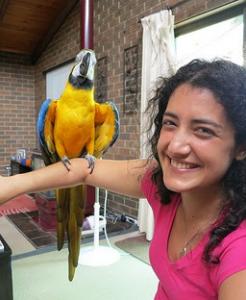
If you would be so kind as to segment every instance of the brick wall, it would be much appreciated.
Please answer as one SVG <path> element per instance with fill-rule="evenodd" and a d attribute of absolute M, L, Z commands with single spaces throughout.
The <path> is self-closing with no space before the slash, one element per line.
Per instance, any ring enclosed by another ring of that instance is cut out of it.
<path fill-rule="evenodd" d="M 140 149 L 139 137 L 140 123 L 140 92 L 142 40 L 142 27 L 139 20 L 143 17 L 159 11 L 165 8 L 165 3 L 171 6 L 180 2 L 185 3 L 177 7 L 174 11 L 176 23 L 192 16 L 197 15 L 226 3 L 233 2 L 229 0 L 193 0 L 189 1 L 159 0 L 94 0 L 94 46 L 98 59 L 107 57 L 107 99 L 115 101 L 120 111 L 121 125 L 121 132 L 120 137 L 114 146 L 108 152 L 105 157 L 117 159 L 129 159 L 139 157 Z M 31 148 L 35 146 L 35 120 L 40 104 L 45 97 L 45 71 L 55 67 L 75 57 L 80 48 L 80 26 L 79 3 L 67 18 L 48 46 L 34 66 L 30 66 L 23 57 L 0 57 L 0 103 L 1 107 L 0 132 L 2 144 L 0 151 L 0 167 L 8 163 L 9 157 L 19 147 L 27 146 Z M 137 77 L 138 88 L 136 98 L 136 111 L 131 113 L 124 113 L 123 97 L 124 61 L 124 49 L 137 45 L 138 52 Z M 109 206 L 116 211 L 137 217 L 138 203 L 135 198 L 121 197 L 110 192 L 109 197 Z"/>
<path fill-rule="evenodd" d="M 45 82 L 45 72 L 70 60 L 74 58 L 80 49 L 80 27 L 79 10 L 79 6 L 77 5 L 70 15 L 67 18 L 63 25 L 62 25 L 36 63 L 35 68 L 35 99 L 36 115 L 38 111 L 40 106 L 40 105 L 45 98 L 46 87 Z"/>
<path fill-rule="evenodd" d="M 16 153 L 16 149 L 21 148 L 25 148 L 28 150 L 34 147 L 36 138 L 35 131 L 34 102 L 34 66 L 31 66 L 27 58 L 19 55 L 13 55 L 2 53 L 0 55 L 0 137 L 1 141 L 0 154 L 0 174 L 4 174 L 4 166 L 9 165 L 10 157 Z"/>

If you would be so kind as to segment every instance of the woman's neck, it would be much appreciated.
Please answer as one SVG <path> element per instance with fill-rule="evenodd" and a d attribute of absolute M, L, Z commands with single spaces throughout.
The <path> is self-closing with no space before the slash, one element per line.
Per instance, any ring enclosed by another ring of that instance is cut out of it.
<path fill-rule="evenodd" d="M 209 188 L 209 190 L 203 191 L 199 191 L 185 192 L 181 194 L 182 201 L 180 209 L 182 209 L 183 217 L 184 217 L 184 221 L 189 227 L 189 224 L 196 224 L 212 222 L 216 221 L 220 213 L 221 209 L 221 205 L 223 198 L 223 194 L 221 189 L 215 188 Z"/>

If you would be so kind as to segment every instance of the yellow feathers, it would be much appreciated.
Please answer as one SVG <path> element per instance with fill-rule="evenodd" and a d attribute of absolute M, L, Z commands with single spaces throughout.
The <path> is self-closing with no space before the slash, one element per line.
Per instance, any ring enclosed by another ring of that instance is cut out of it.
<path fill-rule="evenodd" d="M 94 99 L 94 68 L 96 61 L 94 52 L 90 50 L 82 50 L 77 57 L 76 63 L 69 76 L 68 81 L 62 94 L 58 100 L 46 100 L 41 106 L 37 124 L 38 134 L 41 150 L 46 164 L 53 163 L 66 157 L 71 158 L 79 157 L 86 154 L 90 154 L 99 157 L 115 142 L 118 136 L 119 128 L 119 115 L 116 106 L 110 102 L 99 104 Z M 64 243 L 67 237 L 69 254 L 68 262 L 69 280 L 72 281 L 78 261 L 80 245 L 81 229 L 83 222 L 86 199 L 85 186 L 80 186 L 69 189 L 58 190 L 57 195 L 57 246 L 59 250 L 63 247 Z"/>

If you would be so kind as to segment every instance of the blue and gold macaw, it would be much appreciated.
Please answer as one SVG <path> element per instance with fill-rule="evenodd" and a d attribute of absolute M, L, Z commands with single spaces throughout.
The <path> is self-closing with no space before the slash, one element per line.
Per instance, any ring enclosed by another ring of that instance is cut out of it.
<path fill-rule="evenodd" d="M 92 50 L 84 49 L 76 56 L 75 64 L 70 74 L 64 90 L 60 98 L 55 100 L 47 99 L 41 106 L 38 118 L 37 125 L 38 137 L 44 161 L 46 165 L 62 160 L 69 172 L 69 159 L 89 154 L 99 157 L 116 141 L 119 133 L 119 115 L 116 106 L 111 102 L 107 102 L 100 104 L 95 101 L 94 96 L 94 71 L 96 63 L 96 59 L 95 54 Z M 65 236 L 67 234 L 69 255 L 68 261 L 69 269 L 69 281 L 73 279 L 79 256 L 81 233 L 81 228 L 83 223 L 86 198 L 85 186 L 81 186 L 83 185 L 66 189 L 57 190 L 57 244 L 58 250 L 63 248 Z"/>

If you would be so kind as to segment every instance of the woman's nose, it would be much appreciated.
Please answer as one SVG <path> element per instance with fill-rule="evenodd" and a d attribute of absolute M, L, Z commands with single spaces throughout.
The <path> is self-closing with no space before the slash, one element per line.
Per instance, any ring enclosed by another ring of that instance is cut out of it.
<path fill-rule="evenodd" d="M 185 156 L 189 154 L 191 150 L 189 134 L 181 130 L 180 131 L 176 131 L 169 142 L 168 149 L 168 153 L 172 156 L 176 157 L 177 156 Z"/>

